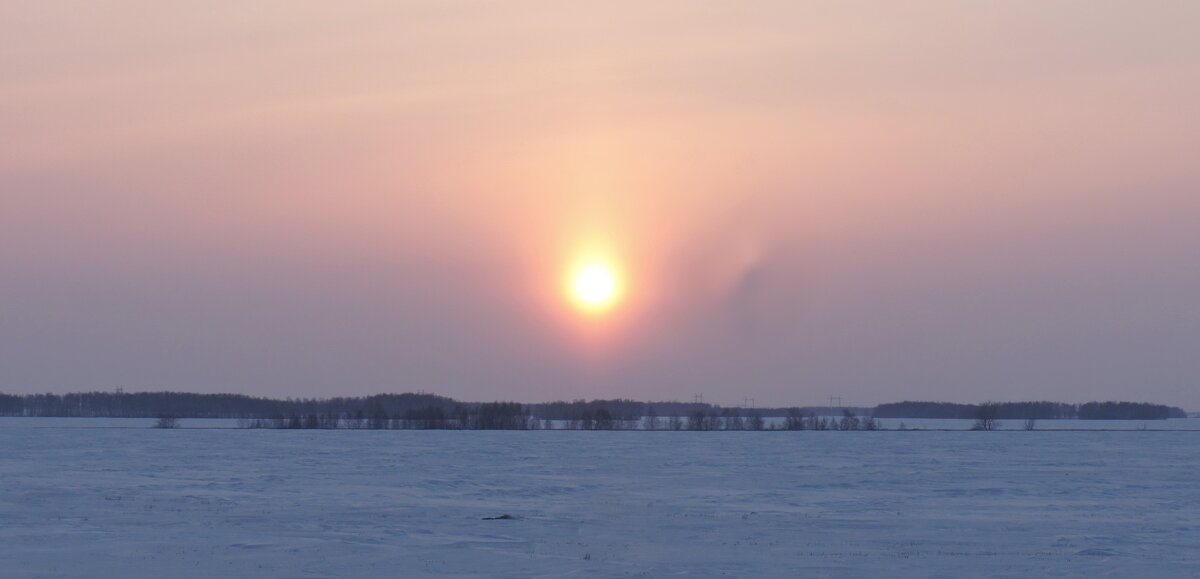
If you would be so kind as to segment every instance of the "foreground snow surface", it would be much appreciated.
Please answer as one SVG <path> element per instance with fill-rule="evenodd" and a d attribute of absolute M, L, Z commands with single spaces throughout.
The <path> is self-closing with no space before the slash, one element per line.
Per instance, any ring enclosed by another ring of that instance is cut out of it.
<path fill-rule="evenodd" d="M 0 575 L 6 577 L 222 577 L 569 576 L 1004 576 L 1200 577 L 1200 432 L 967 432 L 897 431 L 859 432 L 302 431 L 62 427 L 73 423 L 0 418 Z M 515 519 L 482 520 L 507 513 Z"/>

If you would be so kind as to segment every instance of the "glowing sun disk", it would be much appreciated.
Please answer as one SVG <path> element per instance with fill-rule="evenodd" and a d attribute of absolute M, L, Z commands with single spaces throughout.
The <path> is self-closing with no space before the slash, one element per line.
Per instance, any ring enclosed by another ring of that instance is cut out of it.
<path fill-rule="evenodd" d="M 573 287 L 575 296 L 583 305 L 595 308 L 607 306 L 615 300 L 617 293 L 617 284 L 614 274 L 607 268 L 600 265 L 590 265 L 579 270 L 574 279 Z"/>

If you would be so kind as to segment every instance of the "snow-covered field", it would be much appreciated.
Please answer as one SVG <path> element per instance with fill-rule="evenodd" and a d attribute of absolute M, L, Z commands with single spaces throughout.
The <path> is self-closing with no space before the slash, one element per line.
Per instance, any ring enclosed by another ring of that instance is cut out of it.
<path fill-rule="evenodd" d="M 310 577 L 672 575 L 891 577 L 1041 576 L 1200 577 L 1200 431 L 1043 431 L 717 432 L 443 431 L 148 429 L 149 420 L 0 419 L 0 577 Z M 482 520 L 507 513 L 515 519 Z"/>

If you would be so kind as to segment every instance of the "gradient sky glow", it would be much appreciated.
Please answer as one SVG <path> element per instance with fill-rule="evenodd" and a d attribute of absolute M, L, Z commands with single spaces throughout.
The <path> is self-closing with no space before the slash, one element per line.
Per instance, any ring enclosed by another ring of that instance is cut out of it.
<path fill-rule="evenodd" d="M 1200 2 L 1184 1 L 546 1 L 178 2 L 8 0 L 0 5 L 0 391 L 173 390 L 319 397 L 424 390 L 469 400 L 598 398 L 689 399 L 697 392 L 720 404 L 818 405 L 833 395 L 859 405 L 900 400 L 1142 400 L 1200 407 Z M 575 264 L 597 257 L 618 267 L 623 299 L 604 316 L 582 316 L 562 289 Z"/>

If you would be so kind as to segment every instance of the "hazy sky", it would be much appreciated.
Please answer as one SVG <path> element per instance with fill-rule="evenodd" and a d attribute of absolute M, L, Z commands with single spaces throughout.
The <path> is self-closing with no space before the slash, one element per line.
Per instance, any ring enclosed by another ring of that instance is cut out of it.
<path fill-rule="evenodd" d="M 899 400 L 1142 400 L 1200 407 L 1200 1 L 605 1 L 211 1 L 207 2 L 7 0 L 0 4 L 0 391 L 179 390 L 282 396 L 329 396 L 424 390 L 470 400 L 599 398 L 680 399 L 779 405 L 824 403 L 832 395 L 862 405 Z M 586 255 L 600 255 L 620 271 L 624 298 L 602 315 L 580 312 L 565 295 L 563 277 Z"/>

